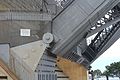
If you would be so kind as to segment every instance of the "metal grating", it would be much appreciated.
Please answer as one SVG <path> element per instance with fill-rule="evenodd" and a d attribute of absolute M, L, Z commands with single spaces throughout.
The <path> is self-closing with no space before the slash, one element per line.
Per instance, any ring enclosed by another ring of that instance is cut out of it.
<path fill-rule="evenodd" d="M 57 80 L 57 75 L 55 74 L 43 74 L 45 73 L 41 74 L 43 73 L 38 73 L 38 80 Z"/>
<path fill-rule="evenodd" d="M 39 62 L 39 63 L 35 71 L 39 73 L 43 73 L 41 72 L 46 73 L 54 73 L 55 69 L 56 61 L 55 63 L 56 58 L 50 57 L 52 56 L 49 56 L 45 53 L 44 53 L 40 61 Z"/>

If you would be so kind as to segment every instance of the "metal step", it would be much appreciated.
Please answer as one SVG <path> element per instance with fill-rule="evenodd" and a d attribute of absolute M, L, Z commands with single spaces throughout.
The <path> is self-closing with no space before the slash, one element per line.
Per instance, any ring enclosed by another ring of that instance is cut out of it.
<path fill-rule="evenodd" d="M 69 80 L 69 77 L 64 74 L 62 70 L 60 70 L 56 65 L 56 69 L 55 72 L 57 75 L 57 80 Z"/>
<path fill-rule="evenodd" d="M 69 80 L 67 76 L 62 72 L 64 71 L 62 71 L 57 67 L 56 62 L 56 58 L 53 57 L 48 55 L 47 53 L 44 53 L 40 61 L 39 62 L 39 63 L 35 71 L 36 73 L 37 71 L 38 76 L 38 80 Z"/>

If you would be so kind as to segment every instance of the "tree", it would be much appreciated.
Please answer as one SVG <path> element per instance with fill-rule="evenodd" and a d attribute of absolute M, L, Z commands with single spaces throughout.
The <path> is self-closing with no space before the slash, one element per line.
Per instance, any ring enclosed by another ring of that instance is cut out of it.
<path fill-rule="evenodd" d="M 106 66 L 106 71 L 104 71 L 103 75 L 105 75 L 107 79 L 108 80 L 110 79 L 108 79 L 110 75 L 111 76 L 113 76 L 111 77 L 115 76 L 120 78 L 120 62 L 115 62 L 113 63 L 109 64 L 111 65 Z"/>
<path fill-rule="evenodd" d="M 98 79 L 101 75 L 103 73 L 98 69 L 96 71 L 95 69 L 93 73 L 95 78 L 95 75 Z"/>
<path fill-rule="evenodd" d="M 120 78 L 120 62 L 115 62 L 111 64 L 109 65 L 111 66 L 106 66 L 106 68 L 110 73 L 112 76 L 115 76 Z"/>
<path fill-rule="evenodd" d="M 101 76 L 102 73 L 99 69 L 95 70 L 91 70 L 92 66 L 89 66 L 88 69 L 90 75 L 91 73 L 91 76 L 92 80 L 94 80 L 95 75 L 97 78 Z"/>
<path fill-rule="evenodd" d="M 107 70 L 103 72 L 102 75 L 105 76 L 106 76 L 106 80 L 109 80 L 110 72 Z"/>

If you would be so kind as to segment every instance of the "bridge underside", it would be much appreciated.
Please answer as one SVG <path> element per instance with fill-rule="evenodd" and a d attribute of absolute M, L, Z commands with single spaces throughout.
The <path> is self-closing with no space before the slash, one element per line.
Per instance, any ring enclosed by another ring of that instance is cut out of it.
<path fill-rule="evenodd" d="M 64 0 L 59 3 L 55 0 L 18 0 L 11 0 L 13 1 L 5 0 L 1 0 L 0 3 L 0 59 L 9 67 L 6 67 L 7 71 L 15 73 L 11 75 L 16 74 L 20 80 L 68 80 L 68 79 L 72 80 L 76 79 L 77 80 L 87 80 L 87 70 L 91 63 L 94 61 L 110 47 L 115 41 L 119 39 L 120 35 L 120 0 L 83 0 Z M 7 44 L 7 47 L 3 46 Z M 11 71 L 8 70 L 11 69 Z M 47 32 L 47 37 L 46 35 Z"/>

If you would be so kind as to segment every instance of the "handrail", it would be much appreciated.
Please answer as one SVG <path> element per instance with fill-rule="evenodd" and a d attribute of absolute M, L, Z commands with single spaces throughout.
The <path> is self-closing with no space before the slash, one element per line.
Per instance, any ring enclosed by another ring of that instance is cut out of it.
<path fill-rule="evenodd" d="M 10 70 L 4 62 L 0 59 L 0 67 L 2 67 L 9 76 L 14 80 L 19 80 L 15 74 Z"/>

